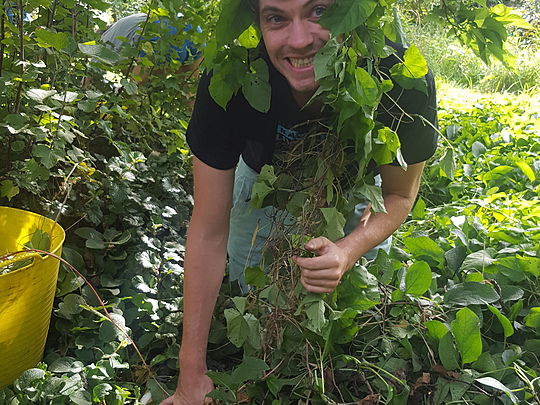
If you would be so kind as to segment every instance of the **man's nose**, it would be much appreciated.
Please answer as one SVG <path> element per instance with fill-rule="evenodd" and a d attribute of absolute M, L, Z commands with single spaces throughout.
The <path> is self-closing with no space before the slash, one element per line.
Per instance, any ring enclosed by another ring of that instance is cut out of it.
<path fill-rule="evenodd" d="M 290 47 L 294 49 L 303 49 L 310 46 L 314 40 L 313 32 L 311 32 L 310 26 L 311 24 L 309 22 L 300 20 L 294 20 L 290 26 L 288 42 Z"/>

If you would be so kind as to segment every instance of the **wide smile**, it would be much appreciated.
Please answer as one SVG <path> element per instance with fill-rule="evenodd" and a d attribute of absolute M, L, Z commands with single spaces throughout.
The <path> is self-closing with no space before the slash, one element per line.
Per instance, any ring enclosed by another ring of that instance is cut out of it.
<path fill-rule="evenodd" d="M 302 71 L 311 69 L 313 66 L 313 59 L 315 59 L 311 56 L 312 57 L 295 58 L 291 57 L 285 58 L 294 69 L 295 70 Z"/>

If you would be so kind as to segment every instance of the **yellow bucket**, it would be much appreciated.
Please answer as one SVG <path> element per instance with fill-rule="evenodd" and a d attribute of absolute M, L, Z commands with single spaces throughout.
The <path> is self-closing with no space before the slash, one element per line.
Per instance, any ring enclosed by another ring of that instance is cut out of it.
<path fill-rule="evenodd" d="M 59 261 L 52 257 L 35 255 L 26 266 L 0 276 L 0 389 L 14 381 L 24 370 L 34 367 L 42 358 L 48 331 L 56 287 L 59 265 Z M 48 233 L 50 240 L 50 252 L 60 256 L 65 233 L 61 226 L 49 219 L 34 213 L 0 206 L 0 257 L 24 249 L 26 244 L 30 242 L 37 229 Z M 15 256 L 15 260 L 28 260 L 28 254 Z M 0 266 L 0 272 L 4 268 Z"/>

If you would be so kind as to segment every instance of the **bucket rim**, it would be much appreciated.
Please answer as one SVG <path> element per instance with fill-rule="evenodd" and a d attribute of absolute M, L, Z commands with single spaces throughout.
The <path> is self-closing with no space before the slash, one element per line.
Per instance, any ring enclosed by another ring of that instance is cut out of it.
<path fill-rule="evenodd" d="M 59 240 L 57 238 L 55 248 L 48 252 L 56 255 L 59 250 L 61 250 L 66 236 L 65 231 L 61 225 L 50 218 L 40 214 L 30 211 L 22 209 L 4 206 L 0 206 L 0 216 L 3 211 L 16 211 L 20 214 L 28 215 L 33 217 L 37 217 L 41 220 L 47 222 L 52 225 L 51 234 L 57 226 L 60 231 Z M 30 267 L 35 264 L 35 260 L 42 260 L 42 261 L 50 259 L 53 260 L 58 260 L 51 256 L 47 255 L 44 257 L 40 256 L 33 259 L 32 263 L 19 269 L 9 272 L 0 276 L 1 278 L 27 270 Z"/>

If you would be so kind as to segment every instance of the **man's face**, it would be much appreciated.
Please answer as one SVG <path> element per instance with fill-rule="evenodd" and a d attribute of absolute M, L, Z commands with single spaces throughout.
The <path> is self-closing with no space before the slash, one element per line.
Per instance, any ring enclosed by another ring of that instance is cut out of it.
<path fill-rule="evenodd" d="M 305 102 L 313 95 L 318 85 L 314 77 L 313 59 L 315 55 L 329 39 L 329 32 L 317 23 L 320 17 L 328 7 L 332 4 L 333 0 L 259 0 L 260 25 L 267 52 L 271 61 L 277 70 L 288 80 L 297 101 Z"/>

